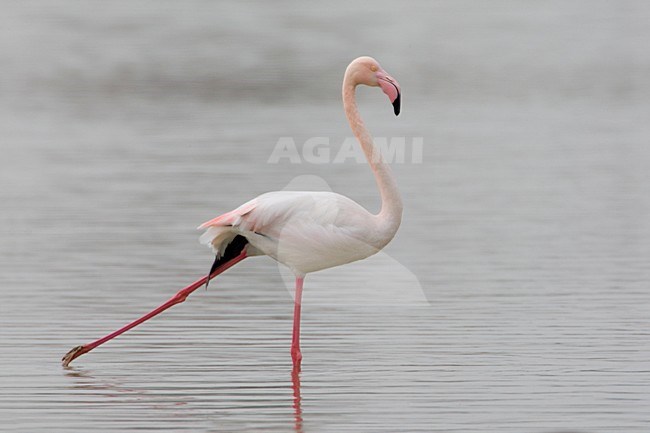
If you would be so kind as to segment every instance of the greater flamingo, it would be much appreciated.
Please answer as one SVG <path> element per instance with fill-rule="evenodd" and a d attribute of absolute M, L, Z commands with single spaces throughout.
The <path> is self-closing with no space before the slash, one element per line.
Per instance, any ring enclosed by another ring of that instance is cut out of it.
<path fill-rule="evenodd" d="M 211 247 L 217 256 L 208 274 L 180 291 L 166 302 L 147 314 L 112 333 L 93 342 L 73 348 L 61 360 L 66 367 L 72 360 L 160 313 L 174 305 L 185 301 L 188 295 L 246 257 L 261 255 L 267 255 L 290 268 L 295 275 L 294 321 L 291 354 L 294 367 L 299 369 L 302 357 L 299 344 L 301 307 L 304 278 L 308 273 L 367 258 L 382 249 L 394 236 L 400 224 L 402 215 L 402 201 L 390 168 L 375 145 L 358 112 L 355 95 L 356 86 L 361 84 L 382 89 L 393 105 L 395 116 L 400 112 L 400 88 L 398 83 L 382 69 L 378 62 L 370 57 L 359 57 L 351 62 L 345 72 L 342 90 L 344 109 L 351 128 L 363 151 L 374 174 L 381 197 L 381 210 L 376 216 L 346 196 L 330 192 L 283 191 L 265 193 L 229 212 L 203 223 L 198 229 L 206 229 L 200 241 Z"/>

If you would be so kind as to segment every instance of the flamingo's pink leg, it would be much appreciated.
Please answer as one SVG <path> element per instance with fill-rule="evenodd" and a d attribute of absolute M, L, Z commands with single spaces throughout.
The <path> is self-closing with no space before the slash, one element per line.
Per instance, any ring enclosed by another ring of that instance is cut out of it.
<path fill-rule="evenodd" d="M 72 360 L 86 353 L 142 323 L 150 319 L 171 307 L 177 304 L 185 301 L 187 297 L 198 288 L 205 284 L 207 280 L 213 278 L 231 267 L 246 257 L 246 252 L 242 251 L 239 255 L 215 269 L 211 275 L 201 278 L 178 292 L 166 302 L 155 309 L 136 320 L 117 330 L 93 342 L 78 346 L 69 351 L 62 359 L 63 366 L 67 367 Z"/>
<path fill-rule="evenodd" d="M 291 349 L 291 354 L 294 368 L 300 368 L 300 365 L 302 357 L 300 350 L 300 328 L 301 306 L 304 277 L 297 277 L 296 279 L 293 326 L 293 333 Z"/>

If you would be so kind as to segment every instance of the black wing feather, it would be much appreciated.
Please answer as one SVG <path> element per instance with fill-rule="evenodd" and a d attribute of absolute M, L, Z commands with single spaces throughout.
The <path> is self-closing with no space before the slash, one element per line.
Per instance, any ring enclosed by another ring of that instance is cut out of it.
<path fill-rule="evenodd" d="M 240 235 L 236 235 L 233 239 L 226 247 L 224 252 L 220 256 L 216 256 L 214 261 L 210 269 L 206 282 L 206 290 L 210 280 L 210 277 L 218 267 L 227 262 L 233 259 L 239 255 L 244 249 L 248 243 L 248 241 L 245 236 Z"/>

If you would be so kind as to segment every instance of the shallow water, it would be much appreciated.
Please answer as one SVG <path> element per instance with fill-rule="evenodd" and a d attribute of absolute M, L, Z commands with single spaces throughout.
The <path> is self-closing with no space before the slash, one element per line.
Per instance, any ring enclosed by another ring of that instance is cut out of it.
<path fill-rule="evenodd" d="M 396 13 L 391 4 L 380 2 L 371 12 L 346 3 L 308 7 L 295 2 L 237 4 L 199 1 L 175 5 L 146 2 L 88 6 L 84 1 L 14 3 L 0 15 L 1 42 L 0 277 L 3 299 L 0 305 L 0 431 L 235 431 L 646 432 L 650 423 L 650 303 L 649 74 L 650 7 L 642 2 L 501 2 L 484 7 L 477 2 L 413 2 Z M 402 83 L 403 113 L 396 119 L 380 92 L 361 90 L 361 110 L 376 137 L 406 137 L 407 158 L 393 167 L 405 199 L 404 224 L 383 254 L 364 262 L 311 275 L 306 280 L 302 328 L 303 370 L 292 374 L 289 352 L 292 310 L 291 289 L 276 265 L 265 257 L 246 260 L 169 312 L 62 368 L 58 360 L 70 347 L 97 338 L 154 307 L 209 269 L 211 254 L 197 242 L 196 225 L 267 190 L 310 186 L 342 192 L 375 211 L 379 200 L 368 168 L 349 159 L 340 163 L 268 162 L 280 137 L 292 137 L 300 150 L 309 137 L 328 137 L 333 159 L 349 134 L 339 102 L 340 79 L 348 61 L 359 54 L 372 54 Z M 415 137 L 423 138 L 422 162 L 409 159 Z"/>

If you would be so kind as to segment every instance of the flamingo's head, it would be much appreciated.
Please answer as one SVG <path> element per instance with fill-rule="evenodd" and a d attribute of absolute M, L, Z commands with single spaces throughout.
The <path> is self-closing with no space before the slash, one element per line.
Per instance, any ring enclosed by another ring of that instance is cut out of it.
<path fill-rule="evenodd" d="M 345 75 L 350 75 L 355 84 L 362 84 L 375 87 L 379 86 L 388 97 L 393 106 L 395 115 L 400 115 L 401 95 L 400 87 L 396 80 L 389 75 L 379 64 L 374 58 L 365 56 L 356 59 L 349 65 Z"/>

